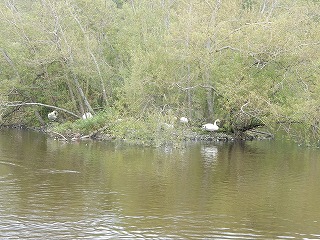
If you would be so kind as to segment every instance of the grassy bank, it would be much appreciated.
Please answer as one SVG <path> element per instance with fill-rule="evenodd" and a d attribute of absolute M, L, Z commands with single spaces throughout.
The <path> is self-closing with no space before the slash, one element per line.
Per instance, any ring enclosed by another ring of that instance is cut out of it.
<path fill-rule="evenodd" d="M 72 122 L 68 121 L 63 123 L 53 122 L 48 125 L 47 132 L 54 137 L 61 138 L 68 140 L 94 139 L 99 140 L 121 140 L 131 144 L 147 146 L 159 146 L 168 145 L 179 146 L 181 143 L 193 141 L 228 141 L 233 140 L 233 135 L 224 133 L 223 127 L 220 131 L 209 133 L 201 129 L 201 124 L 189 122 L 190 123 L 181 123 L 174 115 L 151 114 L 147 117 L 141 118 L 136 118 L 128 116 L 124 116 L 114 111 L 104 111 L 99 113 L 92 118 L 86 119 L 80 119 Z"/>

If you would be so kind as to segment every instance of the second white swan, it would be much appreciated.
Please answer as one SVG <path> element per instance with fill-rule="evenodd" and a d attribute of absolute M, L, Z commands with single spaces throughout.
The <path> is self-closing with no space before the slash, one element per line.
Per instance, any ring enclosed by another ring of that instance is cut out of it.
<path fill-rule="evenodd" d="M 218 121 L 220 124 L 220 120 L 218 119 L 216 120 L 215 120 L 214 124 L 210 123 L 204 124 L 202 127 L 202 129 L 213 132 L 213 131 L 217 131 L 219 128 L 218 124 L 217 126 Z"/>

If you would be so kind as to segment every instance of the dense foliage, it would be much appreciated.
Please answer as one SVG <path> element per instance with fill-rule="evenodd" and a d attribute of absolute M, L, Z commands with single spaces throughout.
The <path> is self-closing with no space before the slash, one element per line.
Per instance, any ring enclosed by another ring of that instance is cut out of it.
<path fill-rule="evenodd" d="M 53 110 L 45 106 L 22 106 L 12 107 L 14 103 L 34 102 L 60 107 L 81 116 L 85 112 L 113 112 L 115 122 L 118 118 L 145 121 L 172 121 L 173 117 L 188 116 L 191 126 L 197 128 L 205 122 L 220 118 L 226 131 L 240 132 L 260 126 L 271 128 L 279 127 L 304 140 L 319 140 L 320 100 L 320 2 L 316 0 L 236 0 L 232 1 L 210 0 L 204 1 L 196 0 L 184 1 L 162 0 L 97 0 L 93 1 L 79 0 L 8 0 L 0 3 L 0 96 L 2 121 L 17 122 L 35 125 L 45 124 L 47 113 Z M 74 117 L 60 111 L 60 121 L 75 121 Z"/>

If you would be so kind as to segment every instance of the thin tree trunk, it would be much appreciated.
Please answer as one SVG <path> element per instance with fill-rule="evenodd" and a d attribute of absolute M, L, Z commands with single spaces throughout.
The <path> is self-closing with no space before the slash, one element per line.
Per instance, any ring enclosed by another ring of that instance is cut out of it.
<path fill-rule="evenodd" d="M 105 86 L 101 72 L 99 64 L 95 56 L 90 48 L 90 45 L 89 40 L 84 28 L 83 27 L 80 21 L 74 13 L 70 9 L 70 12 L 73 17 L 79 26 L 82 32 L 85 39 L 86 45 L 87 45 L 87 49 L 96 67 L 100 80 L 100 84 L 101 84 L 103 100 L 104 104 L 108 104 L 107 100 L 107 96 Z"/>
<path fill-rule="evenodd" d="M 213 89 L 209 88 L 207 88 L 206 100 L 207 102 L 207 108 L 208 120 L 213 120 L 215 119 L 214 112 L 214 102 L 213 93 Z M 206 78 L 205 80 L 209 86 L 210 84 L 210 80 L 208 71 L 206 68 L 205 77 Z"/>
<path fill-rule="evenodd" d="M 207 108 L 208 120 L 213 120 L 215 119 L 214 108 L 214 96 L 215 94 L 213 88 L 207 88 L 206 100 L 208 109 Z M 208 29 L 212 27 L 212 26 L 216 26 L 216 21 L 220 7 L 221 3 L 221 0 L 216 0 L 215 4 L 213 7 L 207 0 L 207 3 L 210 7 L 212 10 L 211 16 L 209 21 L 208 22 Z M 209 86 L 211 85 L 210 78 L 211 80 L 210 71 L 210 64 L 206 58 L 205 61 L 206 59 L 204 66 L 204 82 Z M 211 38 L 208 38 L 207 42 L 205 47 L 206 47 L 207 52 L 210 53 L 211 52 L 212 40 Z"/>
<path fill-rule="evenodd" d="M 75 86 L 83 101 L 85 105 L 89 112 L 92 112 L 90 113 L 94 114 L 94 110 L 93 110 L 84 93 L 82 89 L 76 76 L 72 70 L 71 70 L 71 74 L 74 82 L 75 84 Z M 71 55 L 70 56 L 71 63 L 72 63 L 73 63 L 73 59 Z M 70 70 L 71 68 L 71 67 L 70 65 Z M 72 65 L 74 64 L 72 64 L 70 64 Z"/>
<path fill-rule="evenodd" d="M 35 115 L 41 124 L 41 125 L 45 125 L 45 123 L 39 112 L 39 111 L 36 110 L 35 113 Z"/>
<path fill-rule="evenodd" d="M 59 31 L 68 49 L 68 58 L 66 62 L 66 64 L 70 70 L 73 81 L 78 92 L 82 100 L 89 112 L 90 112 L 93 114 L 94 114 L 94 110 L 93 110 L 84 93 L 81 87 L 76 75 L 73 70 L 74 64 L 74 62 L 71 47 L 64 33 L 64 31 L 59 21 L 58 15 L 56 14 L 55 10 L 52 6 L 52 4 L 49 4 L 49 7 L 55 19 L 56 29 L 56 35 Z M 56 43 L 57 43 L 60 41 L 58 40 Z M 49 1 L 48 1 L 49 3 L 51 2 Z"/>
<path fill-rule="evenodd" d="M 4 49 L 0 48 L 0 50 L 5 59 L 12 68 L 16 76 L 19 80 L 20 82 L 21 80 L 18 70 L 15 65 L 13 61 L 11 59 L 7 53 Z"/>
<path fill-rule="evenodd" d="M 136 12 L 134 0 L 130 0 L 130 3 L 134 13 L 135 15 Z"/>
<path fill-rule="evenodd" d="M 191 118 L 192 118 L 192 103 L 191 86 L 191 67 L 189 63 L 187 65 L 187 92 L 188 110 L 188 117 Z M 188 26 L 189 30 L 188 28 L 186 39 L 186 46 L 189 51 L 190 39 L 189 32 L 191 32 L 192 28 L 192 24 L 191 22 Z M 190 19 L 192 15 L 192 6 L 190 2 L 188 13 Z"/>
<path fill-rule="evenodd" d="M 73 103 L 74 109 L 78 109 L 77 101 L 74 94 L 74 91 L 73 91 L 71 83 L 70 84 L 69 80 L 67 80 L 67 84 L 70 98 L 71 98 L 71 102 Z M 79 103 L 80 111 L 83 115 L 84 111 L 81 99 L 80 99 Z"/>
<path fill-rule="evenodd" d="M 15 73 L 16 76 L 19 81 L 20 83 L 21 81 L 21 79 L 18 71 L 16 67 L 15 66 L 15 65 L 7 53 L 4 49 L 0 48 L 0 50 L 2 53 L 5 59 L 12 68 Z M 46 124 L 45 123 L 39 112 L 40 111 L 35 110 L 35 112 L 34 112 L 36 117 L 39 121 L 41 124 L 42 125 Z M 31 98 L 29 95 L 28 98 Z"/>
<path fill-rule="evenodd" d="M 188 117 L 191 118 L 192 118 L 192 101 L 191 86 L 190 88 L 191 84 L 191 72 L 190 65 L 189 63 L 187 67 L 188 71 L 188 78 L 187 87 L 188 85 L 187 93 L 188 109 Z"/>

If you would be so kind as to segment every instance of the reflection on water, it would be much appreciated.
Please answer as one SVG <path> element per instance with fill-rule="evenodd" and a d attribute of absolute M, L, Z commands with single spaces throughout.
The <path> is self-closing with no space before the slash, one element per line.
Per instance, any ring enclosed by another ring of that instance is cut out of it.
<path fill-rule="evenodd" d="M 218 151 L 218 150 L 217 146 L 211 145 L 204 145 L 202 146 L 201 147 L 201 153 L 202 159 L 206 167 L 209 167 L 217 163 Z"/>
<path fill-rule="evenodd" d="M 189 146 L 183 150 L 140 148 L 113 143 L 77 142 L 70 144 L 49 139 L 43 135 L 31 132 L 11 130 L 3 130 L 0 135 L 0 238 L 57 239 L 127 239 L 275 239 L 294 238 L 315 239 L 320 238 L 319 224 L 320 220 L 320 194 L 319 183 L 320 177 L 319 150 L 304 149 L 288 143 L 271 141 L 234 144 L 198 144 Z"/>

